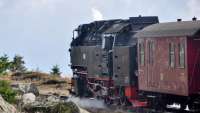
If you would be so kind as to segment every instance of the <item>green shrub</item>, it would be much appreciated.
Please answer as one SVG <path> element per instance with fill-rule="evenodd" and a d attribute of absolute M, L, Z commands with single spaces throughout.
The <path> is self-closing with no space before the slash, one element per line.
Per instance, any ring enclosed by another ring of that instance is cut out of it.
<path fill-rule="evenodd" d="M 15 98 L 15 97 L 17 93 L 10 87 L 10 83 L 6 81 L 2 80 L 0 80 L 0 94 L 6 101 L 10 103 L 14 103 L 16 99 Z"/>
<path fill-rule="evenodd" d="M 54 108 L 53 106 L 53 110 L 52 113 L 80 113 L 79 108 L 76 106 L 77 105 L 72 102 L 67 102 L 69 103 L 61 103 L 57 104 Z"/>

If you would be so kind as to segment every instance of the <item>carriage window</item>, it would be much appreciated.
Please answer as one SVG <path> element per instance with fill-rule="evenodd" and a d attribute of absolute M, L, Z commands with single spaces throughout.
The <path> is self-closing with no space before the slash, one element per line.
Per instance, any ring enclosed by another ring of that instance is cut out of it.
<path fill-rule="evenodd" d="M 175 67 L 175 47 L 173 43 L 170 43 L 169 46 L 169 66 L 171 67 Z"/>
<path fill-rule="evenodd" d="M 153 51 L 154 47 L 154 43 L 151 41 L 148 42 L 149 56 L 149 64 L 153 64 L 154 60 L 153 52 L 155 51 Z"/>
<path fill-rule="evenodd" d="M 179 67 L 184 68 L 185 66 L 185 47 L 184 43 L 181 43 L 178 45 L 179 49 Z"/>
<path fill-rule="evenodd" d="M 139 52 L 140 62 L 141 66 L 144 66 L 145 55 L 144 54 L 144 45 L 145 44 L 141 43 L 139 45 Z"/>

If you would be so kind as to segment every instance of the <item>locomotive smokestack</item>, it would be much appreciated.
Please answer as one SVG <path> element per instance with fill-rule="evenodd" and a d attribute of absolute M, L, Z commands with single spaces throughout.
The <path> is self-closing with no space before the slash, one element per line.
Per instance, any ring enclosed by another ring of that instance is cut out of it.
<path fill-rule="evenodd" d="M 194 17 L 193 16 L 192 21 L 196 21 L 197 19 L 198 18 Z"/>
<path fill-rule="evenodd" d="M 183 20 L 181 19 L 177 19 L 177 22 L 181 22 Z"/>

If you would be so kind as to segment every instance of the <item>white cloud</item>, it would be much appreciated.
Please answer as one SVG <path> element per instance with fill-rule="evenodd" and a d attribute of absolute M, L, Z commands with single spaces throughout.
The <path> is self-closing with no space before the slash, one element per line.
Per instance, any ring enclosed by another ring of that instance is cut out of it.
<path fill-rule="evenodd" d="M 102 20 L 103 19 L 103 15 L 98 9 L 94 8 L 92 8 L 92 12 L 93 20 L 96 20 L 94 21 L 98 20 Z"/>

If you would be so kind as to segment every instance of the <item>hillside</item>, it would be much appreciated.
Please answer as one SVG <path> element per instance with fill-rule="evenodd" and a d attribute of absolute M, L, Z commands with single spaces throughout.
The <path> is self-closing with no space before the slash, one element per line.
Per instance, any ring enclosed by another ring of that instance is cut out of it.
<path fill-rule="evenodd" d="M 31 83 L 37 86 L 37 87 L 39 91 L 40 95 L 50 95 L 54 94 L 62 96 L 65 96 L 69 95 L 68 90 L 70 87 L 71 80 L 68 78 L 63 78 L 59 76 L 54 76 L 46 73 L 36 72 L 28 72 L 26 73 L 15 73 L 11 74 L 11 73 L 5 76 L 0 77 L 0 80 L 5 80 L 9 81 L 12 85 L 18 84 L 22 84 Z"/>

